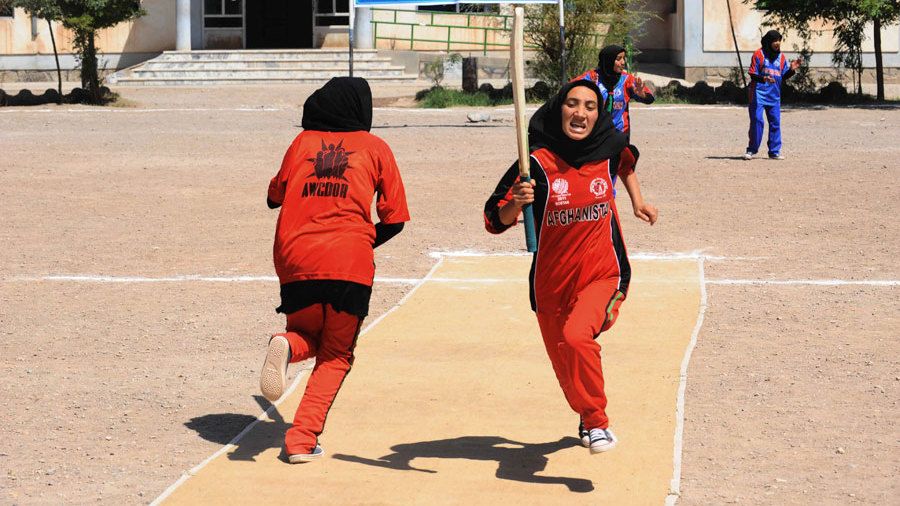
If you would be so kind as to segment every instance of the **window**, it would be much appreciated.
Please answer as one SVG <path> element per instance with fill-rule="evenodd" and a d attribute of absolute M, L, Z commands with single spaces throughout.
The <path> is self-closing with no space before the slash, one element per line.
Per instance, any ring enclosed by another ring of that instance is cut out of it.
<path fill-rule="evenodd" d="M 204 0 L 204 28 L 243 28 L 243 0 Z"/>
<path fill-rule="evenodd" d="M 14 17 L 14 8 L 11 6 L 6 6 L 0 5 L 0 17 Z"/>
<path fill-rule="evenodd" d="M 315 22 L 316 26 L 326 26 L 341 25 L 345 26 L 349 25 L 349 0 L 316 0 Z"/>

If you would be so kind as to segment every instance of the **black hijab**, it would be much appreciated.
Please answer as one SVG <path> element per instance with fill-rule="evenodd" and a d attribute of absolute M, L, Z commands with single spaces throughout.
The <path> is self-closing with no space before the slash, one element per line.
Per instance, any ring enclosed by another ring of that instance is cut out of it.
<path fill-rule="evenodd" d="M 600 51 L 598 61 L 598 72 L 601 78 L 601 82 L 608 91 L 612 92 L 621 76 L 620 73 L 615 72 L 615 61 L 619 53 L 625 52 L 625 48 L 618 45 L 610 45 L 605 47 Z"/>
<path fill-rule="evenodd" d="M 762 49 L 767 59 L 774 60 L 781 51 L 775 51 L 771 46 L 773 42 L 782 40 L 782 36 L 777 30 L 770 30 L 762 37 L 761 42 Z"/>
<path fill-rule="evenodd" d="M 545 147 L 561 158 L 568 164 L 576 169 L 589 162 L 608 159 L 618 155 L 627 144 L 626 137 L 614 127 L 611 115 L 601 108 L 601 92 L 593 81 L 582 79 L 566 84 L 557 95 L 540 107 L 530 120 L 529 127 L 530 151 Z M 576 141 L 568 137 L 562 129 L 562 107 L 569 92 L 577 86 L 587 87 L 597 95 L 599 115 L 591 132 L 586 138 Z"/>
<path fill-rule="evenodd" d="M 303 108 L 302 127 L 306 130 L 313 130 L 335 132 L 370 131 L 372 123 L 372 96 L 370 88 L 366 80 L 362 78 L 350 77 L 335 77 L 308 97 Z"/>

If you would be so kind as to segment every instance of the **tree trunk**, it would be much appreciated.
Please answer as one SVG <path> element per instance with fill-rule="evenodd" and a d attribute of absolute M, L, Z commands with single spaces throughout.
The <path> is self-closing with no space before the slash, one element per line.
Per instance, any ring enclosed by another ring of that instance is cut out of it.
<path fill-rule="evenodd" d="M 52 43 L 56 65 L 58 77 L 58 84 L 59 102 L 57 103 L 62 103 L 63 98 L 63 94 L 61 73 L 61 69 L 58 56 L 58 52 L 55 40 L 52 23 L 50 19 L 47 19 L 48 26 Z"/>
<path fill-rule="evenodd" d="M 96 52 L 95 39 L 96 33 L 92 30 L 87 36 L 87 46 L 82 64 L 82 80 L 90 97 L 91 102 L 96 104 L 100 103 L 100 97 L 97 56 Z"/>
<path fill-rule="evenodd" d="M 879 101 L 885 101 L 883 64 L 881 40 L 881 20 L 877 16 L 874 20 L 874 44 L 876 67 L 877 99 Z"/>

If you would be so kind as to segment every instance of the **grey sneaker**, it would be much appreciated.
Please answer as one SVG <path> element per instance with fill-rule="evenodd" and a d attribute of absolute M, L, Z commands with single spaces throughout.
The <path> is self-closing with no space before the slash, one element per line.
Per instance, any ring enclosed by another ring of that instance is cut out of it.
<path fill-rule="evenodd" d="M 743 159 L 746 160 L 750 160 L 753 158 L 754 154 L 749 152 L 747 152 L 743 155 Z"/>
<path fill-rule="evenodd" d="M 316 460 L 322 457 L 325 453 L 322 447 L 317 443 L 315 447 L 310 453 L 304 454 L 292 454 L 288 456 L 288 459 L 291 464 L 303 463 L 311 461 Z"/>
<path fill-rule="evenodd" d="M 611 450 L 616 446 L 617 440 L 613 433 L 608 429 L 594 428 L 596 429 L 590 429 L 589 433 L 590 443 L 589 447 L 592 454 L 599 453 Z"/>
<path fill-rule="evenodd" d="M 278 400 L 284 393 L 286 382 L 286 373 L 291 354 L 288 341 L 284 336 L 276 335 L 270 339 L 266 356 L 262 370 L 260 380 L 260 389 L 265 398 L 272 402 Z"/>
<path fill-rule="evenodd" d="M 590 433 L 584 426 L 583 421 L 580 421 L 578 429 L 578 434 L 581 441 L 582 446 L 586 448 L 590 448 Z"/>

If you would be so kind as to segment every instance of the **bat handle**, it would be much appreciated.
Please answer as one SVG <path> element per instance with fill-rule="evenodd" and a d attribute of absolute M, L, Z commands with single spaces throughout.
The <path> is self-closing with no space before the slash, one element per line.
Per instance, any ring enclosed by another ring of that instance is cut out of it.
<path fill-rule="evenodd" d="M 524 225 L 526 240 L 526 247 L 527 251 L 533 253 L 537 251 L 537 244 L 533 208 L 531 204 L 528 204 L 522 207 Z M 530 177 L 526 175 L 520 175 L 520 179 L 525 182 L 530 181 Z"/>
<path fill-rule="evenodd" d="M 523 213 L 526 241 L 526 247 L 527 251 L 533 253 L 537 251 L 537 245 L 535 229 L 533 209 L 531 203 L 523 207 Z"/>

